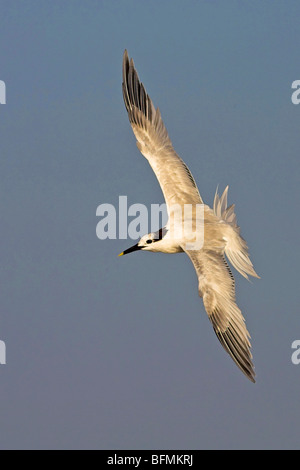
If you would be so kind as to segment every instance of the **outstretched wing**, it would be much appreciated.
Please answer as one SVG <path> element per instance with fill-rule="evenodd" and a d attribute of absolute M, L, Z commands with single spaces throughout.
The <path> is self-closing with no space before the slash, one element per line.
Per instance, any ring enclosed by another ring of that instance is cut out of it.
<path fill-rule="evenodd" d="M 191 250 L 186 252 L 190 258 L 195 268 L 198 277 L 199 285 L 199 294 L 203 299 L 204 306 L 218 338 L 224 348 L 247 377 L 253 382 L 255 382 L 255 376 L 254 367 L 252 361 L 251 346 L 249 340 L 250 336 L 246 328 L 243 316 L 235 301 L 235 284 L 233 276 L 227 263 L 223 255 L 213 251 L 203 250 L 199 251 Z"/>
<path fill-rule="evenodd" d="M 145 156 L 152 168 L 158 180 L 165 198 L 168 208 L 174 204 L 181 204 L 187 203 L 201 204 L 202 200 L 193 177 L 186 164 L 182 161 L 173 148 L 172 143 L 162 120 L 159 109 L 155 108 L 143 85 L 140 81 L 134 66 L 133 59 L 129 60 L 127 51 L 125 50 L 123 58 L 123 81 L 122 85 L 124 102 L 132 128 L 137 140 L 137 145 L 142 154 Z"/>

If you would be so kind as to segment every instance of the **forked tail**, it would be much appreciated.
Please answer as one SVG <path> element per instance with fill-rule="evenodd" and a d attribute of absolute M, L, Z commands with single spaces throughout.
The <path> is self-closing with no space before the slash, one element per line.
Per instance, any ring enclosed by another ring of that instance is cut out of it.
<path fill-rule="evenodd" d="M 255 271 L 252 263 L 249 257 L 247 244 L 240 234 L 240 228 L 237 224 L 236 215 L 234 211 L 234 203 L 228 207 L 227 206 L 228 185 L 220 198 L 217 190 L 215 195 L 213 207 L 215 215 L 223 220 L 227 225 L 228 229 L 224 238 L 226 242 L 225 253 L 228 259 L 238 272 L 246 278 L 248 279 L 248 275 L 259 278 L 259 277 Z"/>

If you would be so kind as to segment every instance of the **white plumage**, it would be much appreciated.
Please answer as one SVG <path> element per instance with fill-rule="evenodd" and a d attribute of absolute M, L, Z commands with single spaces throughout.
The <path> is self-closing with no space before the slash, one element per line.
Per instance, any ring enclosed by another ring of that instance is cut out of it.
<path fill-rule="evenodd" d="M 132 58 L 130 62 L 125 49 L 123 60 L 123 97 L 133 131 L 136 137 L 138 148 L 148 161 L 158 180 L 165 198 L 169 218 L 167 226 L 157 232 L 143 236 L 137 245 L 124 251 L 121 255 L 137 250 L 173 253 L 185 251 L 191 260 L 197 273 L 199 285 L 199 294 L 203 299 L 204 306 L 218 338 L 225 349 L 248 378 L 254 382 L 255 375 L 250 348 L 249 335 L 242 314 L 235 301 L 235 286 L 234 279 L 225 257 L 225 255 L 235 268 L 245 277 L 251 276 L 258 277 L 249 258 L 247 244 L 241 236 L 234 211 L 234 205 L 227 207 L 228 185 L 221 196 L 216 192 L 212 209 L 203 202 L 194 179 L 187 166 L 175 152 L 161 117 L 159 109 L 155 108 L 143 85 L 139 79 Z M 187 249 L 189 241 L 185 235 L 180 238 L 175 236 L 177 231 L 175 207 L 182 207 L 189 203 L 195 212 L 196 205 L 203 205 L 204 238 L 201 249 Z"/>

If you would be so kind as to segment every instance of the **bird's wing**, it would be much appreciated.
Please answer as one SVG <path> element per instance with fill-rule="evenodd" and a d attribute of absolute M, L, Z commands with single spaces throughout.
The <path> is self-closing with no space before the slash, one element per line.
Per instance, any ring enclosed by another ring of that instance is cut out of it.
<path fill-rule="evenodd" d="M 252 355 L 250 351 L 251 346 L 249 340 L 250 336 L 246 328 L 243 316 L 235 301 L 235 284 L 233 276 L 227 263 L 223 255 L 214 251 L 204 250 L 191 250 L 186 252 L 190 258 L 195 268 L 198 277 L 199 285 L 199 294 L 203 299 L 204 306 L 218 338 L 222 345 L 246 376 L 253 382 L 255 382 L 255 378 L 254 367 L 252 361 Z"/>
<path fill-rule="evenodd" d="M 202 200 L 193 177 L 187 166 L 176 153 L 173 147 L 161 117 L 159 109 L 155 108 L 143 85 L 140 81 L 134 66 L 133 59 L 129 60 L 127 51 L 125 50 L 123 58 L 123 81 L 122 85 L 124 101 L 132 128 L 137 140 L 137 145 L 142 154 L 145 156 L 152 168 L 158 180 L 165 198 L 168 209 L 171 205 L 178 204 L 201 204 Z"/>

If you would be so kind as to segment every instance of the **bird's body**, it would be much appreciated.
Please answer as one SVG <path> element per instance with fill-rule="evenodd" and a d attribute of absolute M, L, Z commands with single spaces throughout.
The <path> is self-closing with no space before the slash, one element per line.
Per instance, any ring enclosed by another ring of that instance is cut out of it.
<path fill-rule="evenodd" d="M 218 338 L 225 349 L 248 378 L 254 382 L 255 375 L 250 349 L 249 334 L 246 328 L 244 319 L 235 301 L 235 288 L 234 279 L 224 255 L 246 279 L 250 275 L 258 277 L 249 258 L 247 244 L 241 236 L 234 211 L 234 206 L 227 207 L 227 186 L 221 197 L 216 193 L 212 209 L 203 202 L 194 179 L 187 166 L 175 152 L 161 117 L 159 109 L 155 108 L 143 85 L 139 80 L 133 61 L 130 61 L 126 50 L 123 59 L 123 97 L 133 131 L 136 137 L 138 148 L 148 161 L 157 177 L 166 201 L 168 213 L 168 224 L 157 232 L 143 236 L 136 245 L 120 254 L 124 254 L 138 250 L 169 253 L 185 252 L 191 260 L 197 273 L 199 285 L 199 294 L 203 299 L 204 306 Z"/>

